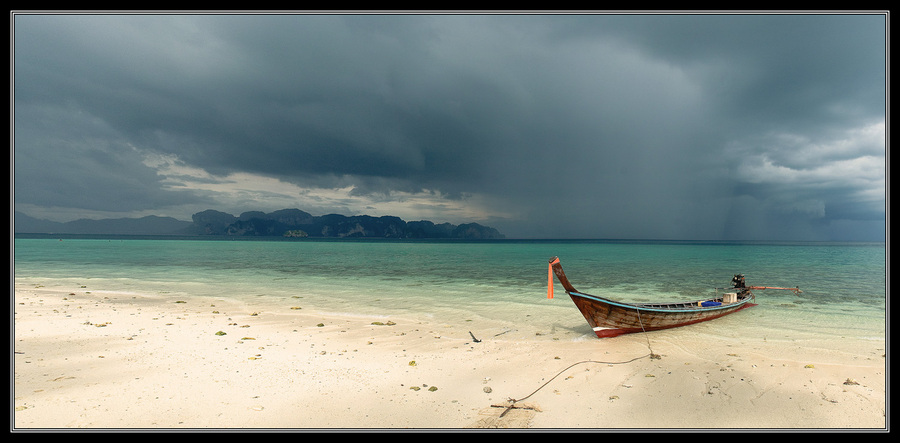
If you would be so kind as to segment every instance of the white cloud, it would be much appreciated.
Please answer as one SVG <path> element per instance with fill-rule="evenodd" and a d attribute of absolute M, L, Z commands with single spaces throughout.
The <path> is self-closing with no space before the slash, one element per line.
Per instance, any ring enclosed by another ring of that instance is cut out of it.
<path fill-rule="evenodd" d="M 828 139 L 818 140 L 796 134 L 774 134 L 752 143 L 733 144 L 728 151 L 737 166 L 736 182 L 753 185 L 748 192 L 755 193 L 766 206 L 781 213 L 805 214 L 813 218 L 829 219 L 858 218 L 867 219 L 885 210 L 886 190 L 885 121 L 880 122 L 848 130 Z"/>
<path fill-rule="evenodd" d="M 233 173 L 223 176 L 217 176 L 198 168 L 186 165 L 173 155 L 147 154 L 143 164 L 155 169 L 163 179 L 162 183 L 172 190 L 186 190 L 202 193 L 222 204 L 222 208 L 210 208 L 224 211 L 241 212 L 249 210 L 260 210 L 267 211 L 288 208 L 297 208 L 318 215 L 337 213 L 348 215 L 397 216 L 408 221 L 427 219 L 437 223 L 443 222 L 460 223 L 486 220 L 490 218 L 509 218 L 511 214 L 498 213 L 487 197 L 479 194 L 467 195 L 460 199 L 450 199 L 438 191 L 428 190 L 417 192 L 389 191 L 389 195 L 355 193 L 352 185 L 333 188 L 304 187 L 276 178 L 244 172 Z"/>
<path fill-rule="evenodd" d="M 885 167 L 885 130 L 884 121 L 862 127 L 851 129 L 840 135 L 827 140 L 817 141 L 799 134 L 774 134 L 752 144 L 736 145 L 730 150 L 738 159 L 740 165 L 739 172 L 741 179 L 751 183 L 780 183 L 804 186 L 838 184 L 853 186 L 884 191 Z"/>

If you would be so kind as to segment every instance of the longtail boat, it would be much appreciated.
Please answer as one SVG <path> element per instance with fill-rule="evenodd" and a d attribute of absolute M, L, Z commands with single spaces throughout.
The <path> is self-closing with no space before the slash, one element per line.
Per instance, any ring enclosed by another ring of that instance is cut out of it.
<path fill-rule="evenodd" d="M 710 298 L 686 302 L 662 303 L 626 303 L 577 291 L 566 277 L 558 257 L 552 257 L 550 261 L 550 269 L 548 273 L 548 298 L 553 298 L 553 274 L 563 286 L 588 323 L 599 338 L 613 337 L 624 334 L 659 330 L 689 325 L 715 319 L 756 305 L 752 290 L 775 289 L 789 290 L 799 293 L 799 288 L 793 288 L 758 286 L 746 286 L 744 276 L 740 274 L 733 275 L 731 288 Z"/>

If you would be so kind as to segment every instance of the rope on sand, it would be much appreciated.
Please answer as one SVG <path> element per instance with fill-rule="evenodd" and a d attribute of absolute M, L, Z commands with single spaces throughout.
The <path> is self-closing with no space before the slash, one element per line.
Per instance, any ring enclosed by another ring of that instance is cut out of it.
<path fill-rule="evenodd" d="M 648 354 L 633 358 L 629 360 L 618 362 L 609 362 L 590 360 L 586 360 L 574 363 L 560 371 L 530 394 L 522 398 L 518 399 L 508 398 L 509 405 L 490 405 L 493 407 L 503 407 L 507 408 L 498 416 L 501 418 L 507 414 L 512 409 L 519 408 L 515 404 L 529 398 L 535 394 L 546 386 L 563 373 L 575 366 L 587 363 L 615 365 L 630 363 L 648 357 L 652 359 L 661 359 L 660 355 L 654 353 L 650 345 L 650 341 L 642 322 L 640 315 L 640 311 L 638 311 L 639 319 L 643 333 L 647 339 L 647 345 L 649 350 Z M 525 407 L 521 409 L 534 409 Z"/>
<path fill-rule="evenodd" d="M 517 408 L 516 403 L 523 401 L 529 398 L 545 387 L 563 373 L 575 366 L 586 363 L 605 364 L 613 365 L 614 364 L 626 364 L 640 359 L 649 357 L 654 358 L 660 358 L 654 354 L 650 353 L 642 356 L 636 357 L 632 359 L 620 362 L 609 362 L 588 360 L 577 362 L 567 367 L 560 371 L 550 379 L 528 395 L 519 399 L 515 399 L 509 398 L 509 405 L 492 405 L 492 407 L 505 407 L 506 409 L 500 415 L 501 419 L 505 415 L 512 409 Z"/>

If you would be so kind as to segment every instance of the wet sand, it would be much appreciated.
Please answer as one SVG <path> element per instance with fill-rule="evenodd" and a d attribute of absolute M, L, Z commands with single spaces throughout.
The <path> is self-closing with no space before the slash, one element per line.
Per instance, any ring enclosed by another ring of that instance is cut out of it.
<path fill-rule="evenodd" d="M 442 323 L 432 318 L 347 316 L 320 312 L 298 300 L 278 306 L 216 298 L 179 299 L 162 294 L 129 294 L 47 285 L 16 286 L 14 306 L 14 430 L 80 429 L 272 429 L 326 430 L 643 429 L 885 429 L 885 341 L 872 340 L 831 349 L 827 344 L 751 338 L 714 340 L 694 332 L 637 334 L 604 340 L 554 340 L 550 331 L 527 341 L 471 329 L 471 325 Z"/>

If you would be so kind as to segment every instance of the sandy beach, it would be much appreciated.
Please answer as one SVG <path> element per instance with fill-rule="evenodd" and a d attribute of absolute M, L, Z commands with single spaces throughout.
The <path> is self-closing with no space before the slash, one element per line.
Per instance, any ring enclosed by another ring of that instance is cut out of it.
<path fill-rule="evenodd" d="M 609 340 L 553 340 L 549 330 L 529 341 L 513 340 L 438 319 L 348 316 L 318 312 L 298 299 L 295 304 L 257 306 L 224 298 L 178 298 L 166 295 L 103 292 L 81 287 L 17 286 L 14 305 L 14 430 L 79 429 L 377 429 L 452 430 L 517 429 L 886 429 L 886 378 L 884 341 L 875 340 L 834 348 L 815 343 L 793 343 L 757 337 L 714 340 L 692 332 L 640 334 Z"/>

